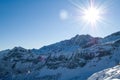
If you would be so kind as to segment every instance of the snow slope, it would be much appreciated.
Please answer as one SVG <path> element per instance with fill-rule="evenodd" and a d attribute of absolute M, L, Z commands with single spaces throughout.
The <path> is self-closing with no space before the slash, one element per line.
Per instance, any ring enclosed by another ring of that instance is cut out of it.
<path fill-rule="evenodd" d="M 104 70 L 93 74 L 92 76 L 87 79 L 90 80 L 120 80 L 120 65 L 110 68 Z"/>

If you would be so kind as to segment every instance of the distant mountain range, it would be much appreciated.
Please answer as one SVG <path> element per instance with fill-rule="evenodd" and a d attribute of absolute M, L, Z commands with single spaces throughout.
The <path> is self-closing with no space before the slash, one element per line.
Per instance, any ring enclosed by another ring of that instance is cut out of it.
<path fill-rule="evenodd" d="M 77 35 L 74 37 L 70 39 L 62 41 L 57 43 L 42 47 L 43 48 L 37 49 L 25 49 L 21 47 L 16 47 L 10 50 L 10 49 L 2 51 L 0 51 L 0 80 L 88 80 L 106 80 L 106 78 L 101 78 L 99 79 L 94 77 L 94 78 L 89 77 L 94 73 L 114 66 L 119 65 L 120 61 L 120 31 L 118 32 L 117 32 L 105 37 L 106 38 L 93 37 L 89 35 Z M 94 74 L 98 77 L 97 75 L 98 73 Z"/>

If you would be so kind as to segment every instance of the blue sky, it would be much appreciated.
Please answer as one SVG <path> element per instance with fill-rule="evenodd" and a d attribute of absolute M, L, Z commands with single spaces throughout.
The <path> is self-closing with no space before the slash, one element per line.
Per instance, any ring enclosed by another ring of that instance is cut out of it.
<path fill-rule="evenodd" d="M 76 6 L 85 7 L 87 7 L 89 2 L 89 0 L 0 0 L 0 50 L 8 49 L 9 48 L 10 49 L 16 46 L 21 46 L 28 49 L 29 48 L 39 48 L 45 45 L 48 45 L 53 43 L 58 42 L 65 39 L 68 39 L 75 36 L 77 34 L 89 34 L 93 36 L 105 37 L 107 35 L 120 30 L 120 0 L 95 0 L 95 6 L 98 6 L 103 8 L 103 12 L 106 12 L 100 16 L 102 16 L 104 20 L 102 22 L 98 22 L 97 25 L 94 30 L 91 29 L 91 25 L 90 24 L 86 24 L 86 22 L 82 20 L 80 14 L 81 14 L 81 10 Z"/>

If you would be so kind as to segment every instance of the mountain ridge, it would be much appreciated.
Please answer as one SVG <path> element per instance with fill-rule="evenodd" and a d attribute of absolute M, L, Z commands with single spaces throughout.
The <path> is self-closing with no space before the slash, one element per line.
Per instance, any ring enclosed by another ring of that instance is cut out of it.
<path fill-rule="evenodd" d="M 70 39 L 53 44 L 52 45 L 41 48 L 40 50 L 43 50 L 43 52 L 38 52 L 35 50 L 27 49 L 20 47 L 16 47 L 10 50 L 0 52 L 0 63 L 3 63 L 1 64 L 0 65 L 0 79 L 7 80 L 85 80 L 94 73 L 102 70 L 108 68 L 115 66 L 120 63 L 120 53 L 119 55 L 120 49 L 120 36 L 118 33 L 120 32 L 107 36 L 109 37 L 101 38 L 93 37 L 89 35 L 77 35 L 74 37 Z M 117 36 L 113 35 L 116 34 L 117 34 Z"/>

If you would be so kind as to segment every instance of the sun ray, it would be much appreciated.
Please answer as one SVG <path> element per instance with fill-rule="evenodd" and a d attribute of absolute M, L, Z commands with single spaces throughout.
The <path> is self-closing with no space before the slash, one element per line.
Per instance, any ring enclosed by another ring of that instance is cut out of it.
<path fill-rule="evenodd" d="M 106 23 L 107 24 L 105 20 L 106 18 L 105 14 L 106 15 L 108 11 L 105 11 L 109 9 L 108 8 L 109 5 L 106 6 L 106 4 L 109 2 L 105 1 L 96 1 L 95 3 L 95 0 L 80 0 L 82 1 L 78 0 L 67 0 L 73 5 L 73 9 L 74 8 L 76 13 L 72 14 L 72 17 L 75 18 L 71 20 L 76 22 L 76 24 L 80 23 L 80 26 L 78 27 L 81 27 L 80 32 L 86 32 L 94 34 L 95 33 L 100 31 L 98 29 L 101 27 L 98 25 Z"/>

